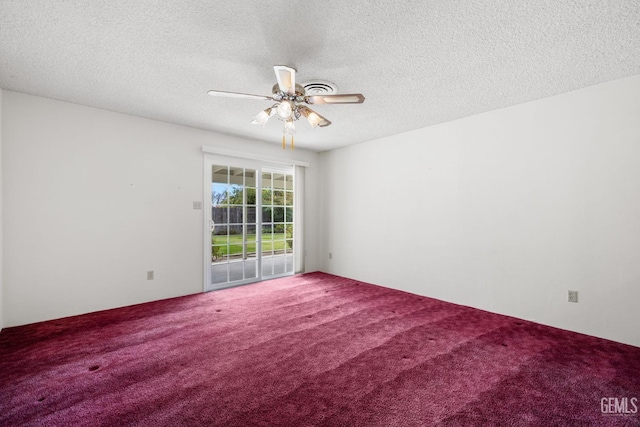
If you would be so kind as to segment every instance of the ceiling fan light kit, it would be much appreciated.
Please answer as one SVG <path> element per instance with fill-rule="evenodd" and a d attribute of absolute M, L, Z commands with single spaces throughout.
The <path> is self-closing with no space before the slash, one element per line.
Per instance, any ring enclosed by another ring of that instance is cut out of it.
<path fill-rule="evenodd" d="M 311 90 L 312 95 L 307 95 L 305 87 L 296 83 L 296 69 L 287 66 L 275 65 L 274 70 L 277 82 L 272 89 L 272 96 L 265 96 L 215 90 L 211 90 L 207 93 L 214 96 L 268 100 L 275 101 L 273 105 L 262 111 L 255 116 L 251 123 L 264 126 L 272 115 L 276 115 L 278 119 L 284 122 L 282 143 L 283 149 L 286 148 L 286 135 L 290 135 L 290 145 L 293 150 L 294 144 L 295 122 L 302 116 L 306 118 L 312 128 L 329 126 L 331 122 L 311 109 L 306 105 L 335 104 L 359 104 L 364 102 L 365 98 L 362 94 L 323 94 L 319 91 Z M 335 85 L 331 85 L 334 90 Z"/>

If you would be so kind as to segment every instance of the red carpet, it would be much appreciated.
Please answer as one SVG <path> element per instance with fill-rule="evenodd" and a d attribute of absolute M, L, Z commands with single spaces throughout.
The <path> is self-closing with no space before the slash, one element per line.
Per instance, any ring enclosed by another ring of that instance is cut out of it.
<path fill-rule="evenodd" d="M 327 426 L 509 426 L 640 425 L 640 348 L 547 327 L 520 320 L 320 273 L 313 273 L 237 288 L 151 303 L 7 329 L 0 332 L 0 425 L 5 426 Z"/>

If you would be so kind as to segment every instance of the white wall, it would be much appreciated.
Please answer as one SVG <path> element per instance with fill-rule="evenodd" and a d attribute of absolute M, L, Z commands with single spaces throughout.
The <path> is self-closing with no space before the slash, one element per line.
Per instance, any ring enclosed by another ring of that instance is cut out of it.
<path fill-rule="evenodd" d="M 4 91 L 3 102 L 4 254 L 4 293 L 5 327 L 199 292 L 203 286 L 203 210 L 192 210 L 192 202 L 203 199 L 203 144 L 282 158 L 287 156 L 312 163 L 306 174 L 307 210 L 306 227 L 307 271 L 317 270 L 318 224 L 318 154 L 302 150 L 283 152 L 279 146 L 245 140 L 208 132 L 8 91 Z M 155 281 L 146 281 L 146 270 L 155 270 Z"/>
<path fill-rule="evenodd" d="M 4 284 L 3 277 L 4 273 L 3 266 L 3 195 L 2 162 L 2 107 L 3 91 L 0 87 L 0 332 L 4 326 Z"/>
<path fill-rule="evenodd" d="M 640 75 L 544 99 L 321 154 L 324 244 L 322 257 L 325 271 L 374 283 L 631 344 L 640 346 L 640 169 Z M 567 303 L 567 290 L 579 290 L 579 303 Z"/>

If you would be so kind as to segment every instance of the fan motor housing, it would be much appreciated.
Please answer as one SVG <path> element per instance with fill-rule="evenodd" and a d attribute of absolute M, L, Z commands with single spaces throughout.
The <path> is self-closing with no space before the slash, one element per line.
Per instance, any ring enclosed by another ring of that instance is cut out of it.
<path fill-rule="evenodd" d="M 295 88 L 296 96 L 303 96 L 305 95 L 305 91 L 304 87 L 296 83 Z M 277 83 L 272 87 L 272 92 L 273 94 L 277 94 L 282 92 L 280 89 L 279 85 Z"/>

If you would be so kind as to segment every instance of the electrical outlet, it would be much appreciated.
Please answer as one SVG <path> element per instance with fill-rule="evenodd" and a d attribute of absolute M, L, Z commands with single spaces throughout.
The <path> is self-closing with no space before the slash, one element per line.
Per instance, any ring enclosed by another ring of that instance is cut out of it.
<path fill-rule="evenodd" d="M 577 303 L 578 301 L 578 291 L 570 291 L 572 290 L 568 291 L 568 302 L 572 302 Z"/>
<path fill-rule="evenodd" d="M 147 271 L 147 280 L 153 280 L 154 278 L 154 271 Z"/>

